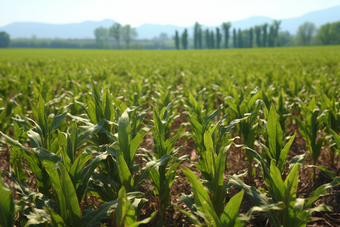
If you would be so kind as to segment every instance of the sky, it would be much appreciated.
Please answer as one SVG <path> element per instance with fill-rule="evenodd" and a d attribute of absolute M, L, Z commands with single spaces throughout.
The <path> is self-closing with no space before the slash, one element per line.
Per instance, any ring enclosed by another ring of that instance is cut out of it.
<path fill-rule="evenodd" d="M 89 20 L 96 21 L 100 21 L 104 19 L 112 19 L 124 25 L 129 24 L 134 27 L 147 23 L 152 24 L 171 24 L 181 26 L 191 26 L 197 21 L 201 24 L 213 26 L 220 24 L 223 21 L 234 21 L 244 19 L 253 16 L 266 16 L 275 19 L 281 19 L 298 17 L 310 12 L 340 5 L 340 0 L 208 0 L 122 0 L 118 1 L 114 0 L 29 0 L 0 0 L 0 26 L 4 26 L 14 22 L 39 22 L 56 24 L 77 23 Z"/>

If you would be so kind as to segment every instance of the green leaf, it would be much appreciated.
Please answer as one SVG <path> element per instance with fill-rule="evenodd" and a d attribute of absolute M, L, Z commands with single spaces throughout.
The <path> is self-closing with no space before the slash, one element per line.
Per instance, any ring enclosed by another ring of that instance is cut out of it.
<path fill-rule="evenodd" d="M 277 163 L 277 166 L 281 173 L 281 174 L 284 173 L 285 169 L 285 167 L 288 156 L 289 151 L 292 144 L 295 138 L 296 134 L 296 132 L 290 139 L 283 149 L 282 149 L 280 154 L 280 158 Z"/>
<path fill-rule="evenodd" d="M 196 216 L 183 210 L 178 207 L 179 206 L 174 205 L 174 208 L 178 210 L 189 218 L 192 223 L 196 226 L 203 226 L 200 222 Z"/>
<path fill-rule="evenodd" d="M 64 120 L 67 114 L 67 112 L 65 112 L 61 114 L 56 116 L 57 117 L 54 117 L 52 122 L 50 123 L 48 127 L 49 129 L 49 133 L 50 133 L 57 128 L 60 124 L 62 120 Z"/>
<path fill-rule="evenodd" d="M 269 207 L 273 205 L 273 201 L 269 199 L 266 195 L 261 192 L 254 187 L 251 187 L 247 185 L 238 178 L 239 177 L 233 176 L 227 176 L 229 183 L 230 183 L 244 190 L 245 193 L 254 204 L 259 207 Z M 281 226 L 281 224 L 279 220 L 279 218 L 276 212 L 270 209 L 269 210 L 263 211 L 265 213 L 269 220 L 271 225 L 277 227 Z"/>
<path fill-rule="evenodd" d="M 241 204 L 244 195 L 244 191 L 242 190 L 231 198 L 228 203 L 223 212 L 220 218 L 222 226 L 229 227 L 233 227 L 235 226 L 235 222 L 239 211 L 239 208 Z"/>
<path fill-rule="evenodd" d="M 272 181 L 270 186 L 272 189 L 274 193 L 272 196 L 274 197 L 276 202 L 278 202 L 283 201 L 283 197 L 285 192 L 285 188 L 284 183 L 282 179 L 281 173 L 277 167 L 276 167 L 274 162 L 272 160 L 270 167 L 270 172 Z"/>
<path fill-rule="evenodd" d="M 114 100 L 115 105 L 119 111 L 120 113 L 121 114 L 125 112 L 128 107 L 120 100 L 116 98 L 113 96 L 112 95 L 112 99 Z"/>
<path fill-rule="evenodd" d="M 312 194 L 305 204 L 304 209 L 308 209 L 316 199 L 318 199 L 321 195 L 325 195 L 327 193 L 327 189 L 330 189 L 334 187 L 339 185 L 340 183 L 340 177 L 337 177 L 331 182 L 323 185 L 317 188 Z"/>
<path fill-rule="evenodd" d="M 102 161 L 106 159 L 108 155 L 106 154 L 102 154 L 92 159 L 92 160 L 89 165 L 82 169 L 80 168 L 74 172 L 78 174 L 75 174 L 74 182 L 77 182 L 77 184 L 74 183 L 76 189 L 78 200 L 81 201 L 83 200 L 88 188 L 89 180 L 91 176 L 94 171 Z M 79 172 L 76 172 L 80 170 L 80 174 Z"/>
<path fill-rule="evenodd" d="M 130 225 L 128 226 L 131 227 L 137 227 L 141 224 L 146 224 L 150 222 L 155 216 L 156 218 L 156 216 L 158 212 L 159 211 L 155 211 L 150 215 L 151 216 L 140 221 L 133 223 Z"/>
<path fill-rule="evenodd" d="M 131 142 L 130 147 L 130 153 L 131 157 L 135 157 L 135 154 L 137 150 L 139 147 L 139 146 L 143 141 L 143 139 L 146 134 L 150 129 L 146 127 L 144 128 L 138 132 L 136 136 L 135 137 Z"/>
<path fill-rule="evenodd" d="M 50 177 L 50 179 L 54 188 L 55 193 L 56 197 L 56 200 L 58 204 L 58 213 L 62 218 L 64 220 L 68 220 L 66 199 L 63 193 L 62 185 L 61 184 L 57 170 L 54 169 L 54 163 L 46 159 L 42 161 L 43 164 Z"/>
<path fill-rule="evenodd" d="M 48 207 L 44 207 L 44 210 L 51 216 L 51 220 L 53 227 L 67 227 L 67 226 L 64 222 L 62 218 L 50 208 Z"/>
<path fill-rule="evenodd" d="M 83 217 L 83 222 L 85 227 L 97 227 L 102 220 L 105 219 L 109 219 L 113 212 L 117 207 L 118 203 L 118 199 L 99 205 L 99 206 L 97 210 L 83 210 L 83 213 L 85 213 Z"/>
<path fill-rule="evenodd" d="M 0 176 L 0 222 L 0 226 L 9 227 L 10 227 L 14 226 L 15 206 L 14 199 L 12 193 L 10 189 L 3 181 L 1 175 Z"/>
<path fill-rule="evenodd" d="M 63 195 L 64 195 L 67 207 L 66 206 L 66 211 L 68 211 L 68 222 L 71 226 L 75 226 L 82 222 L 81 219 L 81 211 L 79 206 L 79 202 L 77 198 L 76 190 L 75 189 L 68 173 L 64 165 L 60 162 L 58 162 L 58 169 L 60 184 L 62 189 Z"/>
<path fill-rule="evenodd" d="M 116 221 L 117 227 L 122 227 L 129 226 L 134 223 L 136 222 L 136 220 L 135 211 L 131 205 L 130 201 L 127 198 L 126 191 L 124 187 L 124 186 L 119 190 L 118 197 L 118 204 L 116 212 Z"/>
<path fill-rule="evenodd" d="M 273 105 L 273 108 L 270 108 L 270 110 L 267 123 L 267 130 L 269 146 L 269 150 L 272 158 L 276 160 L 278 163 L 277 154 L 280 151 L 277 151 L 276 141 L 277 143 L 277 126 L 278 122 L 275 109 Z"/>
<path fill-rule="evenodd" d="M 290 172 L 292 168 L 297 164 L 301 165 L 303 162 L 306 156 L 306 153 L 304 154 L 294 156 L 289 165 L 289 166 Z"/>
<path fill-rule="evenodd" d="M 284 205 L 281 201 L 280 203 L 276 203 L 265 206 L 260 206 L 262 207 L 255 206 L 250 209 L 244 216 L 239 218 L 239 219 L 243 221 L 247 221 L 250 220 L 251 216 L 252 213 L 256 211 L 260 211 L 261 212 L 266 213 L 270 212 L 275 213 L 276 210 L 280 210 L 284 209 L 285 206 Z M 282 226 L 280 223 L 276 223 L 278 224 L 274 226 Z M 273 226 L 275 225 L 271 225 Z"/>
<path fill-rule="evenodd" d="M 285 191 L 283 199 L 284 205 L 285 203 L 285 208 L 283 214 L 283 225 L 285 226 L 293 224 L 292 221 L 292 217 L 295 217 L 294 213 L 298 184 L 299 172 L 300 164 L 296 164 L 292 169 L 286 178 L 284 182 Z"/>
<path fill-rule="evenodd" d="M 98 124 L 91 126 L 84 126 L 80 127 L 80 133 L 77 134 L 77 140 L 76 148 L 79 148 L 90 135 L 96 135 L 102 128 L 105 122 L 105 119 L 102 119 Z"/>
<path fill-rule="evenodd" d="M 134 181 L 129 169 L 121 153 L 122 152 L 118 150 L 117 153 L 117 157 L 116 157 L 119 176 L 119 177 L 122 183 L 128 192 L 134 191 L 133 190 Z"/>
<path fill-rule="evenodd" d="M 203 217 L 207 225 L 212 226 L 221 226 L 220 220 L 214 210 L 213 205 L 209 197 L 208 193 L 204 188 L 197 178 L 197 177 L 191 170 L 184 166 L 182 168 L 189 181 L 192 185 L 192 188 L 196 205 L 198 211 L 202 213 L 202 217 Z"/>
<path fill-rule="evenodd" d="M 43 147 L 41 136 L 36 132 L 32 130 L 28 130 L 27 133 L 28 136 L 30 140 L 31 146 L 32 148 L 39 147 Z"/>
<path fill-rule="evenodd" d="M 331 134 L 334 138 L 337 145 L 338 149 L 340 149 L 340 137 L 336 132 L 331 129 L 330 132 Z"/>

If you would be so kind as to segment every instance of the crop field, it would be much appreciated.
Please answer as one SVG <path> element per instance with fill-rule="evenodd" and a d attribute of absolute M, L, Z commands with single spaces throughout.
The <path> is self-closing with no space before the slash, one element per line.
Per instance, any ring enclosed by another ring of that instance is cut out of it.
<path fill-rule="evenodd" d="M 17 49 L 0 49 L 0 226 L 118 226 L 210 226 L 214 227 L 251 226 L 340 226 L 340 46 L 317 47 L 168 51 L 144 51 Z"/>

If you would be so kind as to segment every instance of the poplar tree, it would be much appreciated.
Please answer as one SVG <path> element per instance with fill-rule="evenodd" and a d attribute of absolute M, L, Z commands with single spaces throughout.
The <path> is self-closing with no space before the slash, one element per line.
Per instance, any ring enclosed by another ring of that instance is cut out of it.
<path fill-rule="evenodd" d="M 199 44 L 199 31 L 201 28 L 201 26 L 197 21 L 194 26 L 194 49 L 197 49 L 199 45 L 198 42 Z"/>
<path fill-rule="evenodd" d="M 253 48 L 253 28 L 250 28 L 249 33 L 249 47 L 252 48 Z"/>
<path fill-rule="evenodd" d="M 217 27 L 216 30 L 216 48 L 219 49 L 220 49 L 221 37 L 220 29 Z"/>
<path fill-rule="evenodd" d="M 269 29 L 268 44 L 269 47 L 273 47 L 274 45 L 275 34 L 273 33 L 275 33 L 274 29 L 274 25 L 271 25 Z"/>
<path fill-rule="evenodd" d="M 233 47 L 236 48 L 238 47 L 237 43 L 237 39 L 236 30 L 234 27 L 233 32 Z"/>
<path fill-rule="evenodd" d="M 215 48 L 215 43 L 214 32 L 212 31 L 211 30 L 209 38 L 210 44 L 210 48 L 213 49 Z"/>
<path fill-rule="evenodd" d="M 182 34 L 182 45 L 183 49 L 187 49 L 188 37 L 187 29 L 186 28 Z"/>
<path fill-rule="evenodd" d="M 279 42 L 278 34 L 279 32 L 281 21 L 282 20 L 274 20 L 274 24 L 273 22 L 274 28 L 274 37 L 275 41 L 274 46 L 278 46 L 280 45 Z"/>
<path fill-rule="evenodd" d="M 266 23 L 262 26 L 263 34 L 262 46 L 265 47 L 267 46 L 267 28 L 268 24 Z"/>
<path fill-rule="evenodd" d="M 261 43 L 261 27 L 259 26 L 255 26 L 256 43 L 257 47 L 261 47 L 262 46 Z"/>
<path fill-rule="evenodd" d="M 177 30 L 176 29 L 175 36 L 175 43 L 176 49 L 179 49 L 179 42 L 180 44 L 179 39 L 179 35 Z"/>
<path fill-rule="evenodd" d="M 201 49 L 202 49 L 202 29 L 200 28 L 198 32 L 198 48 Z"/>
<path fill-rule="evenodd" d="M 205 30 L 205 34 L 206 48 L 209 49 L 210 47 L 210 39 L 209 35 L 210 37 L 209 30 L 207 29 Z"/>
<path fill-rule="evenodd" d="M 240 30 L 239 28 L 237 37 L 238 39 L 238 46 L 239 48 L 243 48 L 244 47 L 243 43 L 243 39 L 241 29 Z"/>
<path fill-rule="evenodd" d="M 222 26 L 224 33 L 224 48 L 228 48 L 229 36 L 229 30 L 231 26 L 231 23 L 229 22 L 224 22 L 222 25 Z"/>

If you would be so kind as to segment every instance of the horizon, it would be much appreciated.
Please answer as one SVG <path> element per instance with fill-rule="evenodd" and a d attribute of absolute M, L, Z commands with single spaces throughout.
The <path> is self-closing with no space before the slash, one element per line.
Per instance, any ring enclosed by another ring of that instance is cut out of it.
<path fill-rule="evenodd" d="M 134 28 L 146 24 L 171 25 L 186 27 L 190 27 L 197 21 L 203 25 L 208 26 L 215 26 L 225 21 L 236 21 L 254 17 L 265 17 L 279 20 L 299 17 L 314 11 L 322 10 L 340 5 L 338 1 L 332 0 L 326 0 L 321 3 L 315 0 L 311 1 L 301 1 L 297 3 L 292 1 L 267 0 L 257 1 L 241 1 L 235 2 L 216 0 L 207 4 L 198 4 L 203 2 L 202 0 L 194 1 L 188 0 L 183 3 L 177 0 L 172 2 L 164 1 L 161 4 L 153 0 L 147 0 L 146 3 L 156 3 L 156 5 L 150 7 L 148 4 L 132 1 L 121 2 L 105 0 L 96 3 L 92 0 L 86 0 L 83 9 L 80 13 L 75 14 L 74 11 L 79 11 L 79 5 L 85 1 L 72 1 L 66 10 L 59 10 L 66 5 L 66 0 L 59 1 L 54 8 L 52 1 L 46 2 L 39 0 L 35 0 L 28 2 L 22 0 L 6 1 L 0 0 L 1 7 L 0 10 L 0 27 L 2 27 L 17 22 L 24 22 L 52 24 L 67 24 L 80 23 L 88 21 L 99 22 L 105 20 L 113 20 L 122 24 L 131 24 Z M 189 2 L 198 8 L 193 8 L 192 14 L 181 15 L 180 12 L 187 11 L 190 6 Z M 174 12 L 171 9 L 178 3 L 178 7 L 183 6 L 176 11 L 179 16 L 174 17 L 175 14 L 167 15 Z M 116 16 L 109 16 L 107 10 L 111 10 L 112 4 L 115 4 L 114 11 Z M 126 9 L 131 3 L 135 6 L 140 6 L 132 9 L 127 13 L 122 9 Z M 103 11 L 96 11 L 99 7 L 104 8 Z M 104 2 L 108 3 L 104 7 L 100 4 Z M 220 3 L 218 8 L 213 3 Z M 63 12 L 63 17 L 60 17 L 60 12 Z M 244 4 L 248 4 L 248 7 L 244 8 Z M 221 16 L 221 11 L 226 13 Z M 242 12 L 237 10 L 242 8 Z M 150 11 L 152 15 L 146 13 Z M 211 8 L 215 11 L 210 12 Z M 90 10 L 91 14 L 86 13 Z M 161 14 L 159 18 L 157 14 Z"/>

